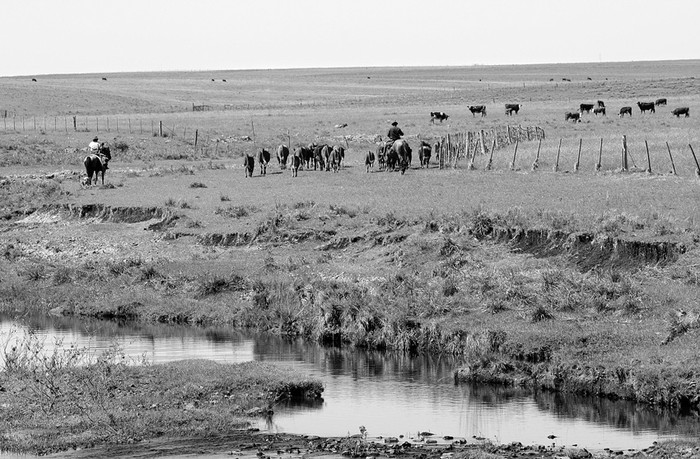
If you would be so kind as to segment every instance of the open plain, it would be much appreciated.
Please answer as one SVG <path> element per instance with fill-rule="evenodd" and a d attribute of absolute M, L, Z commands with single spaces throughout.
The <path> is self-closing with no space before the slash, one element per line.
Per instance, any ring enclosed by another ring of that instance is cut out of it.
<path fill-rule="evenodd" d="M 629 399 L 696 413 L 700 406 L 698 330 L 700 323 L 700 174 L 690 146 L 700 155 L 700 61 L 425 68 L 366 68 L 83 75 L 43 75 L 0 79 L 0 311 L 20 317 L 28 311 L 135 321 L 240 327 L 338 345 L 459 355 L 465 364 L 454 371 L 457 381 L 481 381 Z M 434 158 L 428 169 L 418 167 L 416 157 L 406 173 L 365 171 L 365 155 L 396 119 L 415 151 L 420 139 L 431 143 L 448 134 L 487 131 L 508 125 L 539 126 L 547 134 L 543 142 L 525 141 L 505 146 L 494 151 L 491 171 L 485 168 L 490 156 L 476 152 L 471 171 L 466 157 L 441 170 Z M 251 179 L 244 176 L 242 155 L 287 144 L 293 147 L 314 143 L 346 146 L 345 163 L 339 173 L 303 169 L 296 178 L 273 159 L 264 177 L 257 166 Z M 103 185 L 81 187 L 86 146 L 95 135 L 110 145 L 113 154 Z M 582 113 L 582 123 L 565 122 L 564 113 L 604 100 L 607 116 Z M 1 423 L 0 449 L 21 450 L 24 445 L 6 432 L 19 427 Z M 653 113 L 640 114 L 637 101 L 668 100 Z M 487 116 L 471 116 L 469 105 L 487 105 Z M 629 168 L 622 171 L 622 136 L 627 142 Z M 449 120 L 431 124 L 431 111 L 449 113 Z M 506 116 L 505 103 L 521 103 L 519 114 Z M 8 391 L 0 393 L 0 411 L 13 403 Z M 676 107 L 690 107 L 688 118 L 670 114 Z M 476 457 L 499 457 L 513 452 L 496 450 Z M 633 116 L 617 117 L 622 106 L 632 106 Z"/>

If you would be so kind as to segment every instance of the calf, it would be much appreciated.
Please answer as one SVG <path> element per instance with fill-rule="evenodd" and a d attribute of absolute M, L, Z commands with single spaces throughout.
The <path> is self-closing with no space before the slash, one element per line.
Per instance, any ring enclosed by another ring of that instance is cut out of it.
<path fill-rule="evenodd" d="M 655 106 L 654 102 L 637 102 L 637 104 L 641 112 L 641 113 L 645 113 L 646 111 L 650 111 L 655 114 Z"/>
<path fill-rule="evenodd" d="M 479 105 L 475 106 L 469 106 L 468 108 L 474 117 L 476 113 L 480 113 L 482 117 L 486 116 L 486 106 L 484 105 Z"/>
<path fill-rule="evenodd" d="M 567 112 L 565 115 L 565 121 L 571 120 L 572 121 L 576 122 L 580 122 L 580 113 L 578 112 Z"/>
<path fill-rule="evenodd" d="M 505 114 L 511 116 L 514 114 L 512 113 L 518 114 L 519 110 L 521 106 L 520 104 L 514 104 L 508 103 L 506 104 L 505 105 Z"/>
<path fill-rule="evenodd" d="M 375 159 L 375 153 L 370 150 L 366 153 L 365 158 L 365 160 L 366 172 L 369 173 L 371 168 L 372 170 L 374 165 Z"/>
<path fill-rule="evenodd" d="M 244 159 L 243 164 L 245 172 L 245 178 L 252 177 L 254 169 L 255 161 L 254 157 L 248 153 L 244 153 Z"/>
<path fill-rule="evenodd" d="M 656 106 L 660 106 L 662 105 L 666 106 L 667 104 L 667 99 L 665 98 L 659 98 L 654 102 Z"/>
<path fill-rule="evenodd" d="M 596 107 L 593 109 L 593 113 L 597 116 L 598 114 L 602 114 L 604 117 L 606 114 L 606 109 L 603 105 L 603 107 Z"/>
<path fill-rule="evenodd" d="M 442 121 L 447 120 L 450 116 L 443 112 L 432 112 L 430 113 L 431 117 L 431 123 L 433 123 L 434 124 L 436 120 L 439 120 L 442 124 Z"/>
<path fill-rule="evenodd" d="M 585 113 L 583 112 L 590 113 L 594 108 L 594 104 L 586 104 L 582 103 L 581 105 L 580 103 L 580 113 Z"/>
<path fill-rule="evenodd" d="M 626 107 L 622 107 L 619 112 L 619 117 L 623 117 L 626 114 L 630 116 L 631 118 L 632 114 L 632 107 L 628 106 L 624 106 Z"/>
<path fill-rule="evenodd" d="M 685 117 L 689 117 L 689 107 L 678 107 L 680 108 L 675 108 L 672 112 L 673 116 L 680 117 L 680 115 L 684 115 Z"/>
<path fill-rule="evenodd" d="M 298 175 L 298 171 L 300 167 L 302 160 L 301 156 L 301 152 L 297 150 L 290 158 L 290 167 L 292 175 L 292 177 L 297 177 Z"/>

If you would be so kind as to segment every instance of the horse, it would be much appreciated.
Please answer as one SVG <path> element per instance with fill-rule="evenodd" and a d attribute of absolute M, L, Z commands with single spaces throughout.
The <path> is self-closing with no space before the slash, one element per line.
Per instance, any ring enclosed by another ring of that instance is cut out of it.
<path fill-rule="evenodd" d="M 108 164 L 109 158 L 99 156 L 95 154 L 90 154 L 84 158 L 83 164 L 84 164 L 86 171 L 88 180 L 87 181 L 88 185 L 92 184 L 92 178 L 94 173 L 94 184 L 97 185 L 98 176 L 101 172 L 101 184 L 104 185 L 104 176 L 105 172 L 108 168 Z"/>
<path fill-rule="evenodd" d="M 375 160 L 375 153 L 370 150 L 369 149 L 365 156 L 365 160 L 366 172 L 369 173 L 371 168 L 372 169 L 373 169 Z"/>
<path fill-rule="evenodd" d="M 317 145 L 314 149 L 313 157 L 314 165 L 314 171 L 318 166 L 319 170 L 325 170 L 325 161 L 323 151 L 324 148 L 328 149 L 326 145 Z"/>
<path fill-rule="evenodd" d="M 390 147 L 387 153 L 387 170 L 393 170 L 398 163 L 398 165 L 402 175 L 404 174 L 410 163 L 412 154 L 412 151 L 406 140 L 402 139 L 397 139 Z"/>
<path fill-rule="evenodd" d="M 421 141 L 419 148 L 419 159 L 421 168 L 425 167 L 428 168 L 431 157 L 432 149 L 431 145 L 425 141 Z"/>
<path fill-rule="evenodd" d="M 327 167 L 335 173 L 339 171 L 341 160 L 340 150 L 335 147 L 331 150 L 327 162 Z"/>
<path fill-rule="evenodd" d="M 345 156 L 345 148 L 341 145 L 335 145 L 332 149 L 337 150 L 338 154 L 339 168 L 341 168 L 342 169 Z"/>
<path fill-rule="evenodd" d="M 386 167 L 386 157 L 385 146 L 383 142 L 381 142 L 377 144 L 376 149 L 376 153 L 375 153 L 377 160 L 378 164 L 378 168 L 380 171 L 385 169 Z"/>
<path fill-rule="evenodd" d="M 266 175 L 266 169 L 270 159 L 270 152 L 263 148 L 259 150 L 257 157 L 258 161 L 260 164 L 260 172 L 262 176 Z"/>
<path fill-rule="evenodd" d="M 302 160 L 300 149 L 299 147 L 290 158 L 290 167 L 292 175 L 292 177 L 297 177 L 298 175 L 298 171 L 301 164 Z"/>

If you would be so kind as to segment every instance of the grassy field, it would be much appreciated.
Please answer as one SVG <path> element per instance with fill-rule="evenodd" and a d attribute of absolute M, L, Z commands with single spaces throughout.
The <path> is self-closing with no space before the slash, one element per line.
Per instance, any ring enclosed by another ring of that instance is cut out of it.
<path fill-rule="evenodd" d="M 700 289 L 700 185 L 688 144 L 700 151 L 698 74 L 700 61 L 450 68 L 389 68 L 39 76 L 36 83 L 27 78 L 0 78 L 0 109 L 11 112 L 0 124 L 0 251 L 0 309 L 20 314 L 30 309 L 60 314 L 199 325 L 230 325 L 335 344 L 424 352 L 448 352 L 464 357 L 456 377 L 633 399 L 692 411 L 700 406 L 697 354 Z M 538 143 L 520 142 L 515 172 L 509 170 L 513 146 L 495 152 L 493 171 L 484 170 L 487 158 L 477 155 L 473 171 L 463 161 L 456 169 L 412 168 L 404 174 L 364 171 L 363 156 L 396 118 L 410 142 L 512 124 L 544 128 L 538 171 L 531 171 Z M 301 171 L 296 179 L 273 162 L 266 177 L 243 178 L 241 154 L 291 141 L 291 145 L 325 142 L 348 145 L 347 164 L 339 173 Z M 103 186 L 80 188 L 85 147 L 95 134 L 112 144 L 113 158 Z M 564 122 L 563 113 L 602 99 L 608 108 L 608 117 L 585 115 L 583 123 Z M 670 102 L 655 113 L 617 118 L 619 107 L 664 97 Z M 620 172 L 621 135 L 627 135 L 632 171 Z M 430 124 L 429 112 L 439 110 L 451 115 L 444 124 Z M 467 105 L 487 104 L 487 117 L 471 117 Z M 519 116 L 506 117 L 503 103 L 523 103 Z M 677 106 L 690 106 L 691 117 L 678 119 L 669 114 Z M 78 116 L 79 130 L 61 129 L 64 118 Z M 150 122 L 164 121 L 166 137 L 154 136 Z M 671 175 L 666 141 L 673 152 L 678 175 Z M 560 139 L 562 143 L 559 173 L 552 170 Z M 212 105 L 212 111 L 191 112 L 192 103 Z M 601 137 L 603 141 L 602 171 L 595 172 Z M 649 144 L 652 171 L 648 174 L 645 141 Z M 573 171 L 581 141 L 581 169 Z M 200 136 L 195 150 L 193 134 L 197 128 Z M 15 128 L 24 115 L 25 129 Z"/>

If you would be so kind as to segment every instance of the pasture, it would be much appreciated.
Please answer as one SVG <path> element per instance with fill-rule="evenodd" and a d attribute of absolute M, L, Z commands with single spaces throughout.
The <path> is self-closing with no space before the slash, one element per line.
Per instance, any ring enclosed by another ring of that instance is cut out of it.
<path fill-rule="evenodd" d="M 700 183 L 688 144 L 700 153 L 699 61 L 443 68 L 381 68 L 272 70 L 90 75 L 45 75 L 0 79 L 0 112 L 11 114 L 0 121 L 0 209 L 6 241 L 0 266 L 5 310 L 32 309 L 98 317 L 113 316 L 128 306 L 137 320 L 253 328 L 330 343 L 421 352 L 448 352 L 461 355 L 470 366 L 459 377 L 600 394 L 697 409 L 699 398 L 693 375 L 697 368 L 698 245 L 700 238 Z M 460 132 L 488 130 L 509 124 L 544 128 L 545 141 L 520 142 L 512 169 L 514 145 L 494 151 L 492 170 L 485 170 L 489 155 L 476 154 L 472 171 L 463 157 L 454 169 L 418 168 L 417 143 Z M 313 142 L 345 145 L 347 165 L 338 173 L 303 170 L 295 178 L 272 159 L 266 176 L 244 177 L 243 155 L 291 143 L 291 148 Z M 404 174 L 364 170 L 364 157 L 395 119 L 414 149 L 413 166 Z M 104 186 L 81 188 L 79 179 L 86 145 L 96 134 L 113 148 Z M 603 99 L 608 116 L 582 115 L 582 123 L 565 122 L 563 113 Z M 653 114 L 639 114 L 636 101 L 669 100 Z M 623 134 L 627 140 L 630 171 L 620 172 Z M 97 284 L 102 302 L 88 302 L 81 293 Z M 469 105 L 487 105 L 487 116 L 471 116 Z M 431 124 L 430 111 L 448 113 L 449 120 Z M 522 104 L 518 115 L 506 116 L 505 103 Z M 673 117 L 671 109 L 688 106 L 691 117 Z M 633 106 L 633 117 L 615 116 L 621 106 Z M 667 141 L 678 173 L 672 176 Z M 192 112 L 192 105 L 210 105 L 211 110 Z M 559 171 L 553 171 L 560 142 Z M 77 117 L 76 129 L 63 121 Z M 537 171 L 531 168 L 540 147 Z M 154 130 L 162 121 L 164 136 Z"/>

